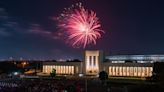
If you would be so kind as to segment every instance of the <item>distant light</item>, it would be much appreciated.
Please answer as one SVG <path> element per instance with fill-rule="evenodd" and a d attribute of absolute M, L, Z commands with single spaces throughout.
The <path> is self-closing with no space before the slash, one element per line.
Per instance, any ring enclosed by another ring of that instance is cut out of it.
<path fill-rule="evenodd" d="M 15 75 L 16 75 L 20 74 L 17 72 L 12 73 Z"/>
<path fill-rule="evenodd" d="M 84 75 L 83 74 L 79 74 L 79 77 L 83 77 Z"/>
<path fill-rule="evenodd" d="M 95 76 L 98 77 L 99 77 L 99 73 L 98 75 Z"/>

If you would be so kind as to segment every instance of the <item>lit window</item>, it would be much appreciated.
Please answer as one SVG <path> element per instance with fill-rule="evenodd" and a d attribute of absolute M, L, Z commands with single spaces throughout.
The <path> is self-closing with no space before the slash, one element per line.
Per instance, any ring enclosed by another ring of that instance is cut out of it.
<path fill-rule="evenodd" d="M 91 67 L 92 64 L 92 56 L 89 56 L 89 63 Z"/>
<path fill-rule="evenodd" d="M 69 66 L 69 70 L 68 68 L 69 71 L 69 74 L 71 74 L 71 66 Z"/>
<path fill-rule="evenodd" d="M 66 70 L 66 74 L 68 74 L 68 66 L 66 66 L 65 69 Z"/>
<path fill-rule="evenodd" d="M 95 67 L 96 65 L 96 56 L 93 56 L 93 61 Z"/>

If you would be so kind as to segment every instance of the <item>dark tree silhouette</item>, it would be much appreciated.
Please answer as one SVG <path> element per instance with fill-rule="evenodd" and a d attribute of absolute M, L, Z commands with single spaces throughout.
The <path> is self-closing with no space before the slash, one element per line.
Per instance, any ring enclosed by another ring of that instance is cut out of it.
<path fill-rule="evenodd" d="M 106 82 L 104 81 L 108 79 L 108 75 L 106 71 L 101 71 L 99 74 L 99 79 L 102 81 L 102 85 L 103 84 Z"/>
<path fill-rule="evenodd" d="M 56 75 L 56 69 L 52 69 L 52 73 L 51 71 L 50 75 L 53 79 Z"/>
<path fill-rule="evenodd" d="M 156 62 L 155 64 L 154 62 L 153 73 L 152 80 L 155 81 L 161 82 L 164 83 L 164 62 Z"/>

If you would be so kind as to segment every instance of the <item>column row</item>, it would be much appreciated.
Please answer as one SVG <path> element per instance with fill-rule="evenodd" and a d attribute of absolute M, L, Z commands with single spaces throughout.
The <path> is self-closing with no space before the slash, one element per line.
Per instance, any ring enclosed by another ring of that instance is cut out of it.
<path fill-rule="evenodd" d="M 110 66 L 109 69 L 109 76 L 129 76 L 144 77 L 148 77 L 152 76 L 153 67 L 129 67 L 115 66 Z"/>
<path fill-rule="evenodd" d="M 44 65 L 43 67 L 43 71 L 44 73 L 48 73 L 52 72 L 53 69 L 56 69 L 56 74 L 74 74 L 75 70 L 74 72 L 74 66 L 66 66 L 62 65 L 64 66 L 58 65 Z"/>

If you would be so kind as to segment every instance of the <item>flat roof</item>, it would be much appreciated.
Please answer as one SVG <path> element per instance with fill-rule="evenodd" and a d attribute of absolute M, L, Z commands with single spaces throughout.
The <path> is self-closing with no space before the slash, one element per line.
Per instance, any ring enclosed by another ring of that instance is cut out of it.
<path fill-rule="evenodd" d="M 106 56 L 105 58 L 112 61 L 116 61 L 121 60 L 126 61 L 124 60 L 129 60 L 136 61 L 134 60 L 141 61 L 160 61 L 164 60 L 164 55 L 113 55 L 111 56 Z"/>

